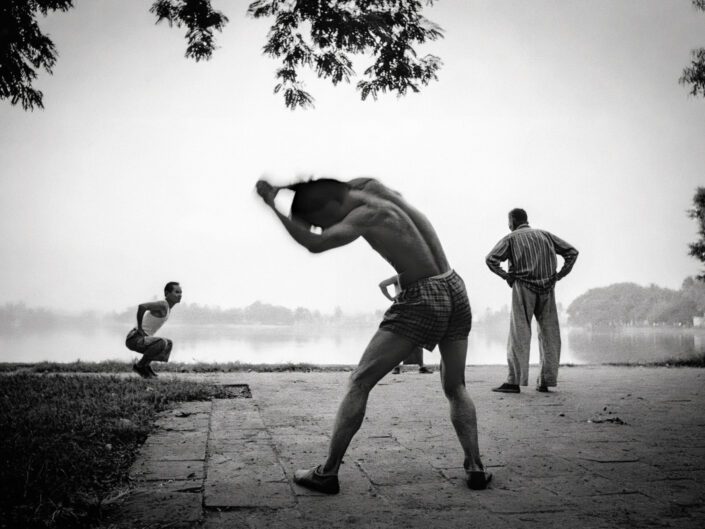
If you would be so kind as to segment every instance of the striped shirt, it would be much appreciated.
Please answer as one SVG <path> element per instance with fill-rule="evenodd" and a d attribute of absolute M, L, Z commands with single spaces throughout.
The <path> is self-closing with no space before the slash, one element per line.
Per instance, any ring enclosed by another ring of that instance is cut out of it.
<path fill-rule="evenodd" d="M 504 279 L 515 279 L 533 291 L 538 292 L 548 292 L 554 287 L 555 283 L 570 272 L 578 256 L 578 251 L 570 244 L 547 231 L 532 228 L 527 224 L 522 224 L 506 236 L 502 238 L 486 257 L 486 262 L 490 270 Z M 557 262 L 556 254 L 564 258 L 564 263 L 560 271 L 556 274 Z M 499 264 L 506 260 L 510 261 L 507 272 Z"/>

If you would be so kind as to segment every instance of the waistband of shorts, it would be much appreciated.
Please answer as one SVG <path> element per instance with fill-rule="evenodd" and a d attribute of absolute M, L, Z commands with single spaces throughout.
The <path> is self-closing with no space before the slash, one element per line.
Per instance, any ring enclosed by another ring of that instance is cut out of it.
<path fill-rule="evenodd" d="M 424 279 L 431 279 L 429 280 L 439 279 L 443 279 L 451 276 L 455 271 L 452 268 L 447 271 L 441 274 L 436 275 Z"/>
<path fill-rule="evenodd" d="M 456 274 L 455 270 L 451 268 L 447 271 L 441 274 L 436 275 L 423 278 L 417 280 L 413 282 L 406 285 L 403 285 L 402 290 L 404 290 L 416 286 L 421 285 L 427 282 L 442 280 L 446 279 Z"/>

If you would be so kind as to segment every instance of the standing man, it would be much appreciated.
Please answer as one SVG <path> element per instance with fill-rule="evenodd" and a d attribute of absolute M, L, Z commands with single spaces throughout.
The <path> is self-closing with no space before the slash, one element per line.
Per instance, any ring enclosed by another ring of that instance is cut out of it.
<path fill-rule="evenodd" d="M 486 262 L 490 270 L 505 280 L 512 289 L 512 305 L 507 355 L 509 368 L 507 381 L 492 391 L 507 393 L 520 393 L 520 385 L 528 386 L 529 359 L 532 317 L 536 317 L 539 330 L 540 370 L 536 390 L 542 392 L 549 392 L 548 387 L 556 387 L 561 345 L 560 331 L 554 292 L 555 283 L 570 272 L 578 256 L 578 251 L 571 245 L 549 232 L 529 227 L 526 210 L 516 208 L 508 213 L 508 222 L 511 233 L 501 239 L 486 257 Z M 565 260 L 561 270 L 556 274 L 557 254 Z M 509 260 L 508 272 L 501 267 L 500 263 Z"/>
<path fill-rule="evenodd" d="M 289 217 L 276 210 L 274 199 L 280 189 L 261 179 L 257 184 L 257 191 L 295 241 L 313 253 L 319 253 L 349 244 L 361 237 L 396 269 L 402 290 L 389 309 L 350 378 L 347 390 L 338 410 L 325 464 L 310 469 L 295 471 L 294 481 L 304 487 L 330 494 L 339 493 L 338 472 L 349 443 L 362 424 L 369 394 L 375 385 L 419 345 L 431 350 L 438 344 L 440 349 L 442 386 L 450 405 L 451 420 L 464 452 L 464 465 L 468 486 L 473 489 L 485 489 L 492 475 L 485 473 L 479 450 L 475 407 L 465 388 L 464 374 L 466 365 L 467 339 L 471 326 L 471 312 L 463 280 L 449 266 L 440 242 L 428 219 L 396 193 L 374 179 L 360 178 L 346 183 L 331 179 L 320 179 L 287 186 L 295 192 Z M 311 226 L 322 228 L 320 233 L 311 232 Z"/>
<path fill-rule="evenodd" d="M 143 354 L 142 358 L 133 366 L 133 370 L 143 378 L 154 378 L 158 376 L 151 366 L 151 361 L 160 361 L 167 362 L 171 352 L 173 344 L 170 339 L 155 336 L 156 332 L 160 329 L 170 316 L 171 308 L 181 301 L 182 290 L 178 282 L 168 282 L 164 288 L 165 300 L 141 303 L 138 307 L 136 318 L 138 327 L 131 329 L 126 338 L 126 345 L 128 349 Z"/>

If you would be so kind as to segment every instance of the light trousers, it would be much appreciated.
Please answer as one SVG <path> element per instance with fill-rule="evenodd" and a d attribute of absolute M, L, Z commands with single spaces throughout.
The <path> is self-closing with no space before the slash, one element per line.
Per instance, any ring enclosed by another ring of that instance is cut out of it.
<path fill-rule="evenodd" d="M 537 385 L 556 386 L 558 370 L 560 360 L 561 342 L 560 331 L 555 299 L 554 288 L 545 293 L 536 293 L 517 281 L 512 288 L 512 305 L 507 355 L 509 371 L 507 379 L 507 384 L 518 384 L 527 387 L 528 383 L 532 317 L 536 317 L 538 328 L 538 336 L 540 356 L 540 370 L 537 381 Z"/>

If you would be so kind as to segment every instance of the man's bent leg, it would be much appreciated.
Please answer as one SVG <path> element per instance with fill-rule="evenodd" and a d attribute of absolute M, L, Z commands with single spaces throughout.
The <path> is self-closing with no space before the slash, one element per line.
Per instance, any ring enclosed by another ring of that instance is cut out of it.
<path fill-rule="evenodd" d="M 531 320 L 533 315 L 535 302 L 535 294 L 516 281 L 512 289 L 512 304 L 507 355 L 509 370 L 506 384 L 528 386 L 528 377 L 531 335 Z"/>
<path fill-rule="evenodd" d="M 173 344 L 171 340 L 160 337 L 149 336 L 143 338 L 144 342 L 144 348 L 142 352 L 143 356 L 137 364 L 141 367 L 148 366 L 153 361 L 168 361 Z"/>
<path fill-rule="evenodd" d="M 549 292 L 540 296 L 536 309 L 536 315 L 539 331 L 538 335 L 540 354 L 540 372 L 537 381 L 537 386 L 553 387 L 557 385 L 557 377 L 560 359 L 561 345 L 560 329 L 555 299 L 555 290 Z"/>
<path fill-rule="evenodd" d="M 350 442 L 362 423 L 364 416 L 369 393 L 374 386 L 397 365 L 404 360 L 416 346 L 410 339 L 386 330 L 379 329 L 373 337 L 366 349 L 357 367 L 351 375 L 346 393 L 339 407 L 337 414 L 329 448 L 328 458 L 320 471 L 324 474 L 337 474 L 344 455 Z"/>

